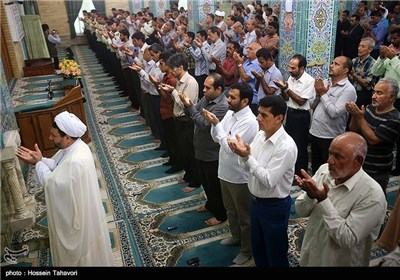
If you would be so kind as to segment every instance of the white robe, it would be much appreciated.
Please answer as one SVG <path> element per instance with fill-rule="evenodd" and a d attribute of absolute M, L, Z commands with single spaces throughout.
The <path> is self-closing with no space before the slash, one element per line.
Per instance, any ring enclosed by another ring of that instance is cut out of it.
<path fill-rule="evenodd" d="M 73 145 L 66 149 L 58 152 L 53 158 L 60 158 L 58 153 L 64 153 L 54 170 L 46 176 L 44 182 L 49 230 L 50 248 L 54 266 L 113 266 L 113 257 L 105 213 L 102 203 L 94 161 L 89 147 L 82 140 L 77 140 Z M 37 168 L 38 173 L 44 171 L 46 164 L 40 164 Z"/>

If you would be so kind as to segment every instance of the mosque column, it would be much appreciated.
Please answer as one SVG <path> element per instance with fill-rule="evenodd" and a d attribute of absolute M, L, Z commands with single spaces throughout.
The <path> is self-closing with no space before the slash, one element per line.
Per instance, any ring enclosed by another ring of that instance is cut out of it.
<path fill-rule="evenodd" d="M 198 12 L 198 5 L 197 1 L 188 1 L 187 4 L 187 8 L 188 26 L 188 30 L 196 33 L 198 31 L 197 24 L 194 24 L 194 22 L 199 22 Z"/>
<path fill-rule="evenodd" d="M 164 18 L 164 14 L 165 10 L 170 10 L 170 1 L 168 0 L 157 0 L 155 1 L 151 1 L 150 11 L 153 11 L 155 17 L 159 17 L 159 16 Z"/>
<path fill-rule="evenodd" d="M 132 0 L 130 1 L 129 2 L 129 8 L 132 13 L 136 13 L 141 10 L 141 9 L 145 7 L 144 5 L 144 1 L 142 0 Z"/>
<path fill-rule="evenodd" d="M 8 188 L 14 208 L 15 213 L 14 214 L 10 221 L 11 228 L 13 232 L 30 227 L 35 222 L 35 218 L 33 212 L 27 209 L 21 190 L 20 182 L 17 174 L 15 153 L 13 147 L 7 147 L 1 150 L 1 165 L 4 172 L 5 179 L 7 180 Z"/>
<path fill-rule="evenodd" d="M 329 65 L 333 59 L 336 28 L 338 5 L 338 0 L 316 1 L 305 1 L 288 0 L 282 1 L 280 23 L 280 30 L 279 34 L 280 38 L 279 66 L 286 80 L 289 76 L 287 70 L 288 62 L 293 55 L 299 53 L 306 57 L 308 63 L 307 72 L 315 78 L 328 78 Z"/>
<path fill-rule="evenodd" d="M 215 7 L 215 1 L 213 0 L 200 0 L 196 1 L 190 1 L 193 8 L 192 10 L 192 14 L 193 16 L 192 21 L 189 21 L 191 25 L 189 25 L 189 30 L 194 30 L 196 33 L 199 29 L 197 25 L 197 23 L 205 23 L 205 20 L 207 16 L 207 14 L 212 13 L 216 10 Z M 189 6 L 189 2 L 188 0 L 188 4 Z"/>

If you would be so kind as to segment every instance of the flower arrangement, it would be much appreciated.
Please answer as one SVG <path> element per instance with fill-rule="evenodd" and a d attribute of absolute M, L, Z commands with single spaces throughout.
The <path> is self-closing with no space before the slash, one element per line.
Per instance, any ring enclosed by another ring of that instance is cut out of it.
<path fill-rule="evenodd" d="M 75 60 L 71 59 L 63 59 L 59 64 L 59 66 L 63 75 L 65 79 L 77 79 L 81 77 L 81 71 L 80 67 Z"/>

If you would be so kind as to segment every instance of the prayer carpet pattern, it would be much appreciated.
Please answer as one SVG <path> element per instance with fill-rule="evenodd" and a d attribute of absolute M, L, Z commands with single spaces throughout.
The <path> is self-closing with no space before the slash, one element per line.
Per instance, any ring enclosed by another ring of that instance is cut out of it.
<path fill-rule="evenodd" d="M 187 185 L 177 182 L 184 176 L 182 172 L 170 175 L 163 173 L 169 167 L 161 165 L 169 159 L 160 157 L 164 151 L 153 151 L 160 143 L 154 138 L 144 119 L 136 112 L 132 112 L 128 98 L 121 96 L 111 78 L 107 75 L 88 46 L 75 46 L 74 52 L 84 74 L 83 81 L 86 101 L 85 106 L 86 116 L 99 175 L 99 183 L 107 216 L 116 266 L 158 267 L 171 266 L 188 267 L 187 260 L 197 256 L 200 261 L 198 266 L 217 267 L 233 266 L 232 260 L 239 252 L 239 246 L 223 247 L 218 242 L 230 235 L 229 226 L 226 221 L 216 226 L 207 226 L 203 221 L 211 217 L 210 212 L 200 213 L 195 210 L 205 203 L 205 192 L 200 188 L 187 194 L 181 191 Z M 14 235 L 14 245 L 36 239 L 45 239 L 47 223 L 44 196 L 41 189 L 34 180 L 33 169 L 30 169 L 27 184 L 32 194 L 36 194 L 37 204 L 37 224 L 31 229 L 19 232 Z M 289 251 L 290 266 L 298 266 L 301 243 L 307 219 L 299 218 L 292 207 L 288 233 L 290 242 Z M 42 94 L 43 87 L 49 76 L 42 77 L 24 78 L 18 81 L 14 98 L 17 106 L 27 105 L 34 91 Z M 51 266 L 49 248 L 40 248 L 31 254 L 30 266 Z M 394 195 L 400 183 L 399 177 L 391 178 L 388 196 L 389 202 L 394 205 Z M 371 256 L 371 265 L 375 265 L 386 252 L 374 246 Z M 300 188 L 293 186 L 291 195 L 294 200 L 300 193 Z M 253 266 L 255 262 L 251 259 L 243 266 Z M 19 264 L 24 265 L 28 258 L 23 258 Z M 59 76 L 53 76 L 54 81 L 58 80 Z"/>

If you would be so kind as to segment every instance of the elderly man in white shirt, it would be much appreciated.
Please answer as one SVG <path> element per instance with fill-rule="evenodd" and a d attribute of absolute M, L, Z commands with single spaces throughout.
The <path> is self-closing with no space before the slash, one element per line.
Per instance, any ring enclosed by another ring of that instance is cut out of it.
<path fill-rule="evenodd" d="M 232 236 L 222 240 L 220 244 L 224 246 L 229 246 L 241 243 L 241 248 L 240 252 L 232 262 L 238 264 L 243 264 L 252 256 L 251 239 L 250 210 L 250 196 L 247 184 L 248 178 L 248 173 L 238 164 L 238 156 L 230 149 L 227 139 L 234 137 L 234 135 L 239 135 L 247 143 L 252 142 L 258 131 L 258 124 L 254 115 L 249 106 L 251 102 L 253 93 L 251 87 L 245 83 L 237 83 L 232 86 L 229 92 L 228 102 L 229 110 L 220 123 L 218 119 L 213 113 L 206 111 L 205 116 L 212 124 L 211 131 L 211 135 L 214 141 L 220 144 L 218 175 L 220 181 L 223 200 L 227 215 Z"/>
<path fill-rule="evenodd" d="M 296 212 L 303 217 L 309 217 L 301 249 L 300 266 L 369 266 L 372 243 L 378 236 L 385 217 L 387 205 L 386 199 L 379 184 L 368 175 L 362 168 L 367 151 L 367 143 L 363 137 L 353 132 L 347 132 L 336 137 L 330 145 L 328 162 L 320 167 L 312 179 L 304 169 L 300 172 L 304 179 L 296 175 L 296 180 L 304 192 L 296 199 Z"/>

